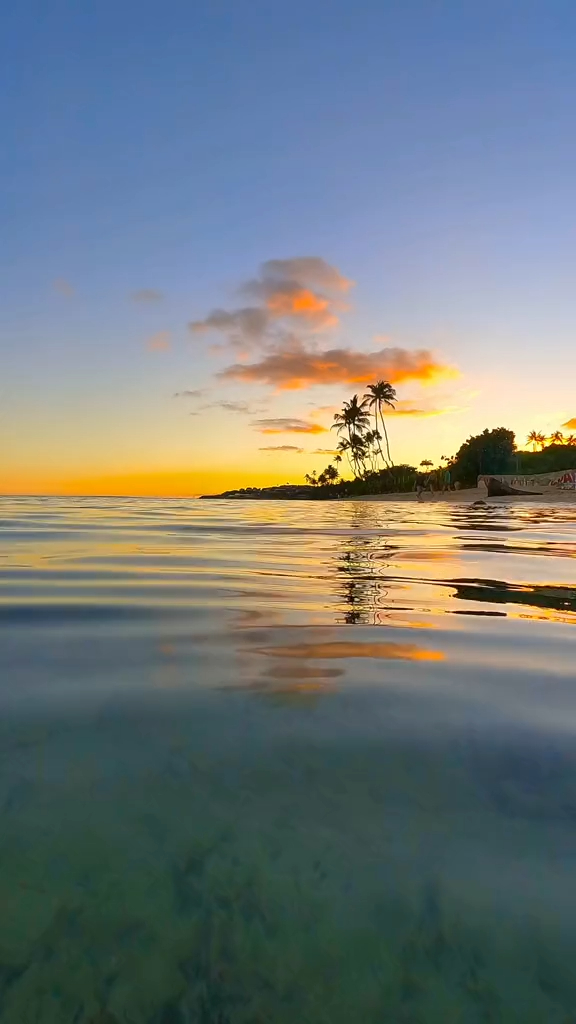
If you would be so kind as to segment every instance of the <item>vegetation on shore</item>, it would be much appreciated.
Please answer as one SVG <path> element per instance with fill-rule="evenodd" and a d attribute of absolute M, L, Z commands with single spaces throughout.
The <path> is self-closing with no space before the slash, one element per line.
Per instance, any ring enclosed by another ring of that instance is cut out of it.
<path fill-rule="evenodd" d="M 469 437 L 452 457 L 443 456 L 437 466 L 427 457 L 420 461 L 419 468 L 406 464 L 394 465 L 384 412 L 387 408 L 394 409 L 397 398 L 395 388 L 388 382 L 381 380 L 369 386 L 361 399 L 356 393 L 344 403 L 341 410 L 335 414 L 332 426 L 339 436 L 334 459 L 319 473 L 305 474 L 305 485 L 289 484 L 264 488 L 250 487 L 223 493 L 212 497 L 334 498 L 383 493 L 405 493 L 414 490 L 419 483 L 437 490 L 449 487 L 474 487 L 480 475 L 518 474 L 527 476 L 576 468 L 576 434 L 565 436 L 558 430 L 549 437 L 534 429 L 526 438 L 533 451 L 518 450 L 514 432 L 504 427 L 486 429 L 479 434 Z M 346 464 L 352 476 L 344 477 L 341 467 Z"/>

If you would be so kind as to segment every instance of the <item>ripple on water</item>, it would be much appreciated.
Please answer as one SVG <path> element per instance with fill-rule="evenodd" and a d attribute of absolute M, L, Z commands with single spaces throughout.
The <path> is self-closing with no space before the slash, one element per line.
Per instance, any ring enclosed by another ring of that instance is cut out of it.
<path fill-rule="evenodd" d="M 397 1022 L 480 1021 L 567 1024 L 576 1003 L 573 963 L 576 946 L 576 703 L 574 685 L 576 511 L 573 505 L 502 505 L 472 509 L 460 505 L 374 502 L 208 503 L 187 500 L 8 498 L 0 499 L 0 906 L 0 1023 L 205 1024 Z"/>

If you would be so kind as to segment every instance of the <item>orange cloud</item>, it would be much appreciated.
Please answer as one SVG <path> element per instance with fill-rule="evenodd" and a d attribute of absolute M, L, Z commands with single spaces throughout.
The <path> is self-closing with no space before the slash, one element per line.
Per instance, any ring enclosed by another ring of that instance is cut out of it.
<path fill-rule="evenodd" d="M 570 419 L 566 422 L 562 424 L 563 427 L 568 429 L 575 430 L 576 430 L 576 417 Z"/>
<path fill-rule="evenodd" d="M 166 331 L 160 331 L 149 338 L 146 343 L 146 347 L 148 351 L 166 351 L 170 349 L 170 332 Z"/>
<path fill-rule="evenodd" d="M 366 384 L 381 378 L 394 384 L 412 380 L 428 383 L 443 377 L 456 375 L 454 369 L 442 363 L 429 350 L 408 350 L 396 347 L 384 348 L 371 352 L 361 352 L 346 348 L 321 350 L 296 338 L 292 337 L 280 342 L 261 359 L 253 363 L 235 363 L 217 374 L 221 379 L 268 384 L 280 390 L 296 390 L 322 384 Z"/>
<path fill-rule="evenodd" d="M 273 317 L 279 319 L 287 317 L 304 319 L 316 329 L 323 329 L 337 325 L 339 317 L 330 311 L 328 299 L 324 298 L 310 290 L 298 288 L 291 292 L 276 291 L 269 295 L 266 302 L 267 307 Z"/>
<path fill-rule="evenodd" d="M 347 308 L 337 296 L 351 288 L 354 283 L 319 257 L 303 257 L 284 260 L 271 260 L 261 265 L 259 277 L 245 283 L 240 289 L 241 293 L 255 299 L 258 304 L 233 310 L 215 309 L 204 319 L 191 322 L 188 327 L 193 334 L 215 331 L 223 333 L 232 345 L 273 343 L 278 326 L 297 326 L 308 331 L 321 331 L 335 326 L 339 320 L 338 313 Z"/>
<path fill-rule="evenodd" d="M 264 418 L 253 421 L 252 425 L 262 434 L 295 433 L 316 434 L 327 432 L 327 429 L 319 424 L 308 421 L 295 418 L 283 417 L 278 418 Z"/>

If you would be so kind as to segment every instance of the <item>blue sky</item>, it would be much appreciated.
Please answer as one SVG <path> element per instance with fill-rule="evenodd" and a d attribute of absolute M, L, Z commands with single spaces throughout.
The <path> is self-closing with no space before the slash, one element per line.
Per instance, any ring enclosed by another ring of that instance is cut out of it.
<path fill-rule="evenodd" d="M 28 3 L 5 14 L 1 48 L 3 149 L 0 171 L 2 299 L 0 421 L 7 443 L 7 489 L 70 486 L 82 478 L 165 476 L 161 489 L 170 491 L 169 475 L 233 475 L 241 464 L 256 475 L 294 479 L 323 462 L 322 457 L 265 453 L 252 417 L 188 405 L 172 398 L 176 390 L 203 388 L 210 399 L 224 390 L 213 374 L 234 360 L 210 350 L 217 337 L 192 337 L 186 326 L 217 307 L 238 308 L 237 290 L 266 260 L 318 256 L 355 282 L 347 310 L 322 345 L 374 351 L 377 335 L 406 350 L 426 348 L 460 371 L 459 380 L 439 381 L 427 395 L 428 406 L 450 410 L 433 418 L 399 418 L 392 426 L 397 458 L 438 457 L 482 426 L 552 429 L 576 414 L 574 329 L 575 215 L 576 8 L 570 3 L 293 3 L 288 7 L 270 2 L 136 4 L 129 0 L 121 4 Z M 261 385 L 227 384 L 224 397 L 287 417 L 336 403 L 359 387 L 349 383 L 277 395 Z M 421 404 L 419 383 L 399 385 L 401 399 Z M 168 331 L 169 350 L 147 351 L 148 338 Z M 158 302 L 135 302 L 130 296 L 145 288 L 162 293 Z M 287 434 L 278 443 L 298 444 Z"/>

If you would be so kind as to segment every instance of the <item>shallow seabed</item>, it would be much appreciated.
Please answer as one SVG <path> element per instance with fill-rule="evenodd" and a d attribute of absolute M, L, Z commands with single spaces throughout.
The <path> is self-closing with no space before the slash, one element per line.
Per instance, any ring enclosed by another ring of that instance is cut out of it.
<path fill-rule="evenodd" d="M 132 499 L 5 498 L 0 500 L 0 1016 L 2 1024 L 438 1024 L 453 1022 L 560 1024 L 576 1021 L 576 506 L 522 505 L 477 508 L 446 504 L 205 502 Z"/>

